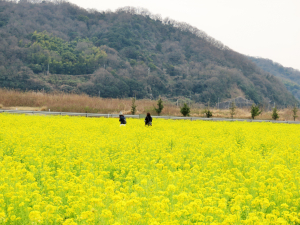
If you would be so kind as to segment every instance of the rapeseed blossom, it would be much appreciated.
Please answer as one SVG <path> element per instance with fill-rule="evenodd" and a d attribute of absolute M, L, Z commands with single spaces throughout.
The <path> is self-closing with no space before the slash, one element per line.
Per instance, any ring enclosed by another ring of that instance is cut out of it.
<path fill-rule="evenodd" d="M 0 114 L 0 224 L 57 224 L 61 225 L 112 224 L 118 225 L 129 224 L 300 224 L 300 140 L 299 125 L 262 123 L 191 121 L 155 120 L 153 127 L 144 127 L 144 120 L 128 119 L 126 126 L 119 127 L 118 119 L 42 116 Z"/>

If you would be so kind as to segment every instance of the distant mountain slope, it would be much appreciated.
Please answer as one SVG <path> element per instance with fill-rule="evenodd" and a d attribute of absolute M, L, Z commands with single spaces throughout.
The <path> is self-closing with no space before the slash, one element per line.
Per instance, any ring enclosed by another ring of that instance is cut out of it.
<path fill-rule="evenodd" d="M 276 76 L 277 77 L 281 78 L 287 89 L 299 100 L 300 100 L 300 71 L 289 67 L 284 67 L 278 63 L 271 61 L 273 60 L 256 57 L 249 57 L 255 64 L 265 71 L 270 73 Z"/>
<path fill-rule="evenodd" d="M 157 15 L 153 15 L 146 10 L 128 7 L 112 12 L 100 12 L 93 10 L 86 10 L 69 3 L 59 1 L 53 2 L 45 1 L 33 3 L 23 0 L 18 3 L 0 1 L 0 87 L 13 88 L 24 90 L 29 89 L 43 89 L 47 91 L 58 90 L 78 93 L 83 92 L 93 96 L 111 97 L 115 98 L 120 97 L 156 98 L 160 95 L 170 98 L 185 97 L 190 97 L 197 102 L 209 102 L 213 103 L 242 95 L 258 103 L 273 101 L 280 105 L 287 104 L 293 104 L 297 101 L 286 89 L 280 80 L 260 69 L 244 55 L 235 52 L 201 31 L 185 23 L 179 23 L 167 18 L 163 20 Z"/>

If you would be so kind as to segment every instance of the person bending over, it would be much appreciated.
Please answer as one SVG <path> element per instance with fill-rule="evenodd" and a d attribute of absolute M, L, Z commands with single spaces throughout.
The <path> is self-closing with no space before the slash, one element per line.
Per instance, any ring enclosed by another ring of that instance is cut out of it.
<path fill-rule="evenodd" d="M 152 126 L 152 118 L 149 112 L 148 112 L 146 117 L 145 118 L 145 125 Z"/>
<path fill-rule="evenodd" d="M 125 125 L 126 123 L 126 119 L 124 115 L 122 113 L 121 115 L 120 113 L 119 118 L 120 125 Z"/>

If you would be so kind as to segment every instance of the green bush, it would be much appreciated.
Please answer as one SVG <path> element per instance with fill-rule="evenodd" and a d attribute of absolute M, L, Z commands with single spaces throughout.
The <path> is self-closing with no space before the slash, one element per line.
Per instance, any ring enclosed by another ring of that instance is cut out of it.
<path fill-rule="evenodd" d="M 253 104 L 251 108 L 251 118 L 253 119 L 257 116 L 261 114 L 261 113 L 263 111 L 259 110 L 259 106 L 258 106 L 254 104 Z"/>
<path fill-rule="evenodd" d="M 298 116 L 297 115 L 298 110 L 296 106 L 296 103 L 293 109 L 292 108 L 293 114 L 294 122 L 295 120 Z"/>
<path fill-rule="evenodd" d="M 230 109 L 229 107 L 230 111 L 231 118 L 234 118 L 232 117 L 236 114 L 235 113 L 236 106 L 234 101 L 232 101 L 230 105 Z"/>
<path fill-rule="evenodd" d="M 131 111 L 132 115 L 136 115 L 135 114 L 137 110 L 136 108 L 138 107 L 135 105 L 135 98 L 132 98 L 132 102 Z"/>
<path fill-rule="evenodd" d="M 213 117 L 212 116 L 212 112 L 208 109 L 210 108 L 208 108 L 204 110 L 204 112 L 207 118 Z"/>
<path fill-rule="evenodd" d="M 273 108 L 272 119 L 275 120 L 279 118 L 279 117 L 276 106 Z"/>
<path fill-rule="evenodd" d="M 180 110 L 180 111 L 184 117 L 187 116 L 189 116 L 190 110 L 190 108 L 185 102 L 184 105 Z"/>
<path fill-rule="evenodd" d="M 159 108 L 156 108 L 154 107 L 155 110 L 158 115 L 159 116 L 162 111 L 164 107 L 163 104 L 163 100 L 162 102 L 161 97 L 158 101 L 158 105 L 157 103 L 158 107 Z"/>

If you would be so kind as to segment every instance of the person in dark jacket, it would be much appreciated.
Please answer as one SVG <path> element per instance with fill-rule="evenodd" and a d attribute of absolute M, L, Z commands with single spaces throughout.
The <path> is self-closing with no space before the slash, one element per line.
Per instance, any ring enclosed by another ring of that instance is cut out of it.
<path fill-rule="evenodd" d="M 124 115 L 122 114 L 120 114 L 119 117 L 120 125 L 125 125 L 126 123 L 126 119 Z"/>
<path fill-rule="evenodd" d="M 149 112 L 148 112 L 146 117 L 145 118 L 145 125 L 152 126 L 152 118 Z"/>

